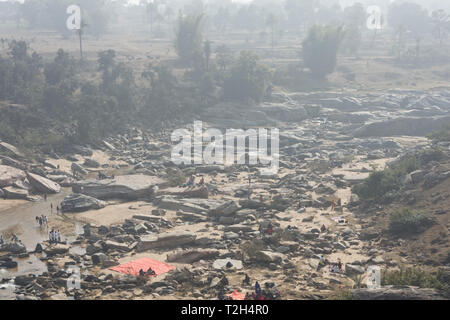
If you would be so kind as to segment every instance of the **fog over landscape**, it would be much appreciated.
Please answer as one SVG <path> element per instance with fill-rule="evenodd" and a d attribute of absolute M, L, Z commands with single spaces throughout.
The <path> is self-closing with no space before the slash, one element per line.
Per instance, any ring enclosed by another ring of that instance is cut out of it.
<path fill-rule="evenodd" d="M 450 1 L 434 0 L 114 0 L 0 0 L 0 300 L 175 300 L 179 301 L 368 300 L 449 300 L 450 293 L 449 209 L 450 199 Z"/>

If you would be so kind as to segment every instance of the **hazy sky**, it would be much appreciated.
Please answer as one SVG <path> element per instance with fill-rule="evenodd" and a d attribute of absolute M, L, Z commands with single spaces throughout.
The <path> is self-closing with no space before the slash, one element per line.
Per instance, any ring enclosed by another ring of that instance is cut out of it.
<path fill-rule="evenodd" d="M 339 2 L 343 8 L 344 7 L 351 5 L 356 2 L 360 2 L 368 5 L 382 2 L 388 4 L 394 2 L 415 2 L 421 4 L 421 5 L 430 9 L 442 8 L 442 7 L 447 9 L 450 8 L 450 0 L 322 0 L 322 2 Z M 259 1 L 257 0 L 232 0 L 233 2 L 242 3 L 246 3 L 254 1 Z M 130 4 L 131 3 L 139 4 L 140 0 L 129 0 Z M 286 0 L 273 0 L 274 2 L 278 1 L 283 2 Z M 0 0 L 0 2 L 11 1 L 11 0 L 4 0 Z M 12 0 L 14 1 L 23 2 L 25 0 Z M 205 4 L 209 0 L 204 0 Z M 73 1 L 76 2 L 76 0 Z M 170 4 L 170 0 L 169 1 Z"/>

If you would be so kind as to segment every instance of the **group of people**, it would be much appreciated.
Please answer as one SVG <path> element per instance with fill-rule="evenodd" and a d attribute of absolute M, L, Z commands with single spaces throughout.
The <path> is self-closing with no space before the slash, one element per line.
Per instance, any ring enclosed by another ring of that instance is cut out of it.
<path fill-rule="evenodd" d="M 49 234 L 49 238 L 50 244 L 56 243 L 60 243 L 61 241 L 61 234 L 59 230 L 57 231 L 56 231 L 53 229 L 52 229 Z"/>
<path fill-rule="evenodd" d="M 319 264 L 317 268 L 318 271 L 324 267 L 328 265 L 329 265 L 329 272 L 338 273 L 344 272 L 343 271 L 343 265 L 340 259 L 339 258 L 337 263 L 330 263 L 328 259 L 324 259 L 321 255 L 320 257 Z"/>
<path fill-rule="evenodd" d="M 250 293 L 246 292 L 245 300 L 280 300 L 281 298 L 281 294 L 279 290 L 271 283 L 266 283 L 264 289 L 261 288 L 261 286 L 257 280 L 254 287 L 254 292 Z"/>
<path fill-rule="evenodd" d="M 182 186 L 190 189 L 195 188 L 196 184 L 196 179 L 195 175 L 191 175 L 188 179 L 188 181 Z M 205 181 L 204 177 L 202 177 L 198 185 L 200 186 L 204 186 L 205 185 Z"/>
<path fill-rule="evenodd" d="M 273 283 L 265 283 L 263 290 L 257 280 L 254 286 L 254 292 L 251 293 L 247 292 L 245 296 L 244 300 L 281 300 L 281 294 L 279 290 L 275 287 Z M 231 296 L 225 296 L 224 286 L 220 286 L 220 289 L 218 295 L 218 300 L 233 300 Z M 251 280 L 249 276 L 245 273 L 245 277 L 242 283 L 245 286 L 250 286 Z"/>
<path fill-rule="evenodd" d="M 273 226 L 270 222 L 265 230 L 265 228 L 264 228 L 262 224 L 261 223 L 259 227 L 259 231 L 262 237 L 263 236 L 266 234 L 270 236 L 272 235 L 274 230 L 273 231 Z"/>
<path fill-rule="evenodd" d="M 46 226 L 47 229 L 48 227 L 48 217 L 44 215 L 43 215 L 39 217 L 38 216 L 35 218 L 37 223 L 38 223 L 41 228 L 44 226 Z"/>
<path fill-rule="evenodd" d="M 21 242 L 17 235 L 13 234 L 11 236 L 11 241 L 14 242 Z M 0 245 L 2 245 L 6 243 L 3 237 L 3 235 L 0 235 Z"/>
<path fill-rule="evenodd" d="M 143 269 L 140 269 L 139 274 L 140 278 L 141 277 L 156 276 L 156 272 L 151 268 L 150 267 L 147 271 L 147 273 L 146 271 L 145 273 Z"/>

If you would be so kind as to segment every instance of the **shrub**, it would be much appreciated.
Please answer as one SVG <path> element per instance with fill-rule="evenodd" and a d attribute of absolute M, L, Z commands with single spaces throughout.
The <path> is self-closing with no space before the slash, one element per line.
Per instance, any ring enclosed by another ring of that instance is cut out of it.
<path fill-rule="evenodd" d="M 436 272 L 427 272 L 419 268 L 409 268 L 405 270 L 384 271 L 382 278 L 382 285 L 399 285 L 416 286 L 422 288 L 433 288 L 445 292 L 447 295 L 450 294 L 450 274 L 441 269 Z"/>
<path fill-rule="evenodd" d="M 445 126 L 440 130 L 435 132 L 429 135 L 428 134 L 428 138 L 432 140 L 434 142 L 446 142 L 450 141 L 450 124 L 449 124 Z"/>
<path fill-rule="evenodd" d="M 325 26 L 315 25 L 309 29 L 308 35 L 302 44 L 303 46 L 302 55 L 305 66 L 309 68 L 314 78 L 322 79 L 334 71 L 337 63 L 337 54 L 345 33 L 342 27 Z"/>
<path fill-rule="evenodd" d="M 410 156 L 394 163 L 388 168 L 382 171 L 372 173 L 363 183 L 358 185 L 353 188 L 353 192 L 363 199 L 379 199 L 388 193 L 397 189 L 401 186 L 402 177 L 420 168 L 420 162 L 416 156 Z"/>
<path fill-rule="evenodd" d="M 235 100 L 243 102 L 247 101 L 251 99 L 256 102 L 260 102 L 263 98 L 266 92 L 267 88 L 272 76 L 271 72 L 267 66 L 259 62 L 259 57 L 251 52 L 243 51 L 239 58 L 230 71 L 229 75 L 225 81 L 223 87 L 225 99 L 230 100 Z"/>
<path fill-rule="evenodd" d="M 423 231 L 427 229 L 432 223 L 432 219 L 425 213 L 421 211 L 412 210 L 407 208 L 403 208 L 405 209 L 398 210 L 392 213 L 390 217 L 389 228 L 390 232 L 397 234 L 405 234 L 418 233 Z"/>

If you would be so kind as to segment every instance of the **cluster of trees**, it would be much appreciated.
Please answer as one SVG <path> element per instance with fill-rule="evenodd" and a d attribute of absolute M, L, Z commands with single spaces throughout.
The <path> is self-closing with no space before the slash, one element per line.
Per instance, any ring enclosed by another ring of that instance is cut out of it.
<path fill-rule="evenodd" d="M 203 109 L 221 100 L 261 101 L 270 82 L 271 71 L 258 61 L 258 57 L 249 52 L 244 52 L 236 59 L 227 47 L 218 47 L 217 59 L 212 59 L 212 51 L 209 41 L 199 42 L 202 62 L 193 64 L 187 59 L 188 70 L 184 77 L 175 77 L 172 64 L 150 64 L 139 74 L 124 62 L 120 62 L 114 50 L 99 51 L 97 61 L 78 61 L 60 48 L 51 61 L 46 61 L 37 53 L 31 50 L 25 41 L 10 41 L 7 56 L 0 57 L 0 100 L 23 106 L 32 114 L 39 114 L 42 119 L 53 120 L 65 124 L 65 131 L 60 134 L 60 139 L 75 139 L 75 141 L 92 142 L 124 129 L 131 123 L 140 122 L 145 125 L 161 128 L 178 120 L 189 121 Z M 5 132 L 2 128 L 0 138 L 10 138 L 15 135 L 10 132 L 11 137 L 2 136 Z M 34 139 L 42 142 L 46 139 Z"/>

